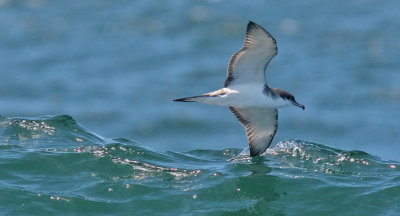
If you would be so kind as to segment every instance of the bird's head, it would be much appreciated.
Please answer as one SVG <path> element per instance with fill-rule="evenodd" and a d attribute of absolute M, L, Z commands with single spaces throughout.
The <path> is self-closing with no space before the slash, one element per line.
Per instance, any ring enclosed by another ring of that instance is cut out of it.
<path fill-rule="evenodd" d="M 301 104 L 296 101 L 294 96 L 290 93 L 286 91 L 279 89 L 266 85 L 264 87 L 264 94 L 269 95 L 279 102 L 279 107 L 291 106 L 292 105 L 302 108 L 304 111 L 305 107 L 305 106 Z"/>
<path fill-rule="evenodd" d="M 281 97 L 292 105 L 302 108 L 304 111 L 305 107 L 305 106 L 301 104 L 296 101 L 294 96 L 291 94 L 287 92 L 285 92 L 279 96 L 281 96 Z"/>

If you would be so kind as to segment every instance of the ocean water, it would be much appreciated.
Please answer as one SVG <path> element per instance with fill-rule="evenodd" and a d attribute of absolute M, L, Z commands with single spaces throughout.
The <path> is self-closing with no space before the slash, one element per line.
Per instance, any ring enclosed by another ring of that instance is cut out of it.
<path fill-rule="evenodd" d="M 249 214 L 272 215 L 394 215 L 400 214 L 400 162 L 386 161 L 361 151 L 345 151 L 319 144 L 298 140 L 281 141 L 267 151 L 263 156 L 251 158 L 246 151 L 234 148 L 218 150 L 194 150 L 183 152 L 162 152 L 153 150 L 126 139 L 108 139 L 87 130 L 71 117 L 66 115 L 29 118 L 1 118 L 0 124 L 2 136 L 1 143 L 0 167 L 1 185 L 0 210 L 3 215 L 141 215 L 149 214 L 162 215 L 245 215 Z"/>
<path fill-rule="evenodd" d="M 0 215 L 298 215 L 400 215 L 400 84 L 400 40 L 400 3 L 394 1 L 360 0 L 342 1 L 229 1 L 219 0 L 197 1 L 98 1 L 0 0 Z M 267 68 L 268 84 L 292 92 L 298 101 L 306 106 L 305 111 L 292 107 L 279 109 L 279 127 L 270 149 L 260 157 L 248 158 L 247 141 L 242 127 L 227 108 L 191 103 L 173 103 L 172 99 L 201 94 L 222 87 L 226 74 L 226 67 L 230 56 L 242 46 L 246 25 L 250 19 L 267 29 L 276 38 L 279 52 Z"/>

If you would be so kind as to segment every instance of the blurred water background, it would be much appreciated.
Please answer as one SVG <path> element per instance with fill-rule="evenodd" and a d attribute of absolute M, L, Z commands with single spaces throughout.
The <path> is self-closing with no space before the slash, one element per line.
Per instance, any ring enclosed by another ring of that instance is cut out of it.
<path fill-rule="evenodd" d="M 220 215 L 224 214 L 309 215 L 313 213 L 333 214 L 354 212 L 376 215 L 399 215 L 400 173 L 399 169 L 400 119 L 400 39 L 400 3 L 396 1 L 359 0 L 345 1 L 228 1 L 219 0 L 199 1 L 96 1 L 0 0 L 0 165 L 0 214 L 91 214 L 120 214 L 132 213 Z M 227 108 L 198 104 L 173 103 L 171 99 L 201 94 L 222 87 L 229 57 L 242 46 L 246 25 L 250 19 L 267 29 L 277 39 L 278 53 L 267 68 L 269 84 L 293 93 L 298 101 L 306 106 L 305 111 L 291 107 L 279 110 L 279 128 L 273 142 L 274 147 L 261 159 L 252 160 L 239 154 L 248 144 L 242 127 Z M 312 196 L 304 200 L 304 194 Z"/>

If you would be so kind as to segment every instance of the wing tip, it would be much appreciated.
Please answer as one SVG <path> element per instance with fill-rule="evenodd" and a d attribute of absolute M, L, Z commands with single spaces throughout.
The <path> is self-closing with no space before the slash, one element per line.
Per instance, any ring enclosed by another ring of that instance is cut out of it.
<path fill-rule="evenodd" d="M 254 31 L 261 30 L 265 32 L 269 38 L 271 38 L 275 44 L 276 46 L 276 41 L 274 37 L 264 28 L 256 23 L 250 20 L 249 21 L 247 27 L 246 33 L 247 35 L 252 33 Z"/>
<path fill-rule="evenodd" d="M 246 33 L 247 34 L 251 34 L 251 32 L 256 31 L 258 29 L 259 29 L 260 26 L 254 22 L 253 21 L 249 21 L 247 26 Z"/>
<path fill-rule="evenodd" d="M 261 154 L 265 152 L 266 149 L 261 151 L 262 150 L 256 149 L 254 149 L 250 147 L 250 156 L 252 157 L 256 156 L 260 156 Z"/>
<path fill-rule="evenodd" d="M 249 21 L 247 27 L 248 29 L 252 29 L 260 27 L 258 24 L 250 20 Z"/>
<path fill-rule="evenodd" d="M 248 137 L 248 141 L 250 152 L 250 156 L 259 156 L 265 152 L 268 148 L 272 142 L 273 138 L 273 136 L 269 136 L 270 138 L 269 142 L 264 144 L 260 146 L 259 144 L 255 143 L 254 139 L 253 141 L 252 139 L 252 135 L 247 133 L 246 134 Z"/>

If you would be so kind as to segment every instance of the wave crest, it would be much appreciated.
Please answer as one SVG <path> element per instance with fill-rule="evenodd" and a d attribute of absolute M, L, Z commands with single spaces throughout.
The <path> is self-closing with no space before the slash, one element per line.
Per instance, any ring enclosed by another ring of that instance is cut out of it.
<path fill-rule="evenodd" d="M 110 140 L 100 136 L 88 130 L 75 121 L 71 116 L 65 115 L 57 115 L 53 116 L 47 115 L 49 116 L 44 116 L 28 118 L 21 118 L 17 117 L 13 118 L 0 117 L 0 135 L 1 133 L 0 141 L 7 144 L 14 145 L 21 145 L 35 147 L 66 147 L 96 144 L 106 144 L 110 142 Z"/>

